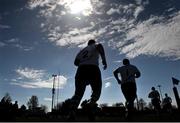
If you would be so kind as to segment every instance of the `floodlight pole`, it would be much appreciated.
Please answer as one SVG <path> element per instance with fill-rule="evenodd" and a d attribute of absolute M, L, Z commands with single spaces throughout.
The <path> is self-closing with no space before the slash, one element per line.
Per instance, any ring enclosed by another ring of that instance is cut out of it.
<path fill-rule="evenodd" d="M 57 104 L 58 104 L 59 92 L 59 81 L 60 77 L 60 73 L 59 71 L 57 78 L 58 79 L 57 84 Z"/>
<path fill-rule="evenodd" d="M 138 96 L 136 95 L 137 107 L 138 112 L 139 110 L 139 103 Z"/>
<path fill-rule="evenodd" d="M 176 101 L 179 112 L 180 110 L 180 100 L 179 96 L 178 91 L 175 85 L 174 84 L 173 90 Z"/>
<path fill-rule="evenodd" d="M 160 95 L 163 102 L 163 98 L 161 90 L 161 85 L 156 86 L 159 88 Z"/>
<path fill-rule="evenodd" d="M 51 113 L 53 111 L 54 105 L 54 101 L 55 89 L 55 78 L 58 76 L 54 74 L 52 75 L 53 79 L 53 83 L 52 94 L 52 102 Z"/>

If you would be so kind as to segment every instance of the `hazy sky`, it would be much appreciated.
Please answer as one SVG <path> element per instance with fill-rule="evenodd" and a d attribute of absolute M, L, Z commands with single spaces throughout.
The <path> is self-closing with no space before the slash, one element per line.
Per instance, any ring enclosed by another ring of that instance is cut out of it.
<path fill-rule="evenodd" d="M 89 39 L 94 39 L 98 42 L 103 44 L 107 59 L 108 69 L 104 71 L 100 63 L 103 81 L 103 85 L 101 97 L 98 103 L 107 103 L 112 104 L 118 102 L 124 102 L 124 98 L 119 86 L 115 80 L 112 73 L 116 68 L 122 65 L 121 60 L 126 57 L 130 59 L 131 63 L 137 66 L 140 70 L 142 74 L 141 78 L 137 79 L 138 97 L 143 99 L 148 102 L 150 101 L 147 96 L 152 86 L 162 85 L 162 93 L 168 93 L 173 99 L 173 103 L 175 103 L 172 86 L 171 76 L 180 79 L 180 4 L 179 0 L 0 0 L 0 98 L 2 98 L 6 92 L 9 92 L 13 101 L 18 100 L 20 105 L 25 104 L 32 95 L 37 95 L 39 99 L 39 103 L 51 106 L 52 74 L 56 74 L 60 73 L 59 82 L 59 102 L 71 97 L 74 93 L 74 78 L 77 68 L 73 65 L 74 59 L 79 50 L 84 47 Z M 89 98 L 91 93 L 89 86 L 83 98 Z M 177 89 L 180 91 L 179 84 Z"/>

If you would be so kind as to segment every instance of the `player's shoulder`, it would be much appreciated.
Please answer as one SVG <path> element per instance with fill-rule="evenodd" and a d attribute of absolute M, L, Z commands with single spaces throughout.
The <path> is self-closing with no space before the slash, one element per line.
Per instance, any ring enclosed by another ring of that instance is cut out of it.
<path fill-rule="evenodd" d="M 138 68 L 134 65 L 130 64 L 129 67 L 136 68 Z"/>
<path fill-rule="evenodd" d="M 101 47 L 103 45 L 100 43 L 95 44 L 96 46 Z"/>
<path fill-rule="evenodd" d="M 104 51 L 103 50 L 103 45 L 100 43 L 96 44 L 95 45 L 96 49 L 100 52 Z"/>
<path fill-rule="evenodd" d="M 122 71 L 126 69 L 126 66 L 121 66 L 117 68 L 119 69 L 117 70 Z"/>
<path fill-rule="evenodd" d="M 87 46 L 86 46 L 82 48 L 81 47 L 80 52 L 85 50 L 89 47 Z"/>
<path fill-rule="evenodd" d="M 131 69 L 138 70 L 138 68 L 134 65 L 130 65 L 132 64 L 129 65 Z"/>
<path fill-rule="evenodd" d="M 95 44 L 96 48 L 100 48 L 103 47 L 102 44 L 98 43 L 99 44 Z"/>

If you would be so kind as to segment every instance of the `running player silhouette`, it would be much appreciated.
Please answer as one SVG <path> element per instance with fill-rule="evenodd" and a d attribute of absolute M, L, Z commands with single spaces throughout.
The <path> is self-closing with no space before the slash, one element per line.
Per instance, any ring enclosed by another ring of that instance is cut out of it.
<path fill-rule="evenodd" d="M 101 73 L 99 67 L 99 56 L 101 56 L 102 62 L 104 70 L 108 67 L 107 66 L 104 49 L 101 43 L 98 44 L 97 45 L 95 40 L 89 40 L 88 43 L 88 45 L 78 53 L 75 59 L 74 63 L 78 68 L 75 77 L 75 92 L 72 98 L 68 100 L 74 105 L 72 106 L 74 110 L 78 108 L 79 105 L 85 91 L 87 85 L 90 85 L 92 90 L 92 94 L 90 99 L 86 102 L 90 105 L 96 105 L 96 103 L 100 97 L 102 85 Z"/>
<path fill-rule="evenodd" d="M 137 92 L 136 84 L 135 82 L 135 78 L 139 78 L 140 76 L 140 72 L 137 68 L 136 66 L 130 64 L 130 61 L 127 59 L 123 59 L 123 66 L 122 66 L 118 68 L 114 71 L 114 75 L 117 81 L 121 86 L 121 89 L 124 96 L 125 97 L 128 111 L 127 118 L 131 118 L 133 109 L 134 107 L 134 101 L 137 96 L 136 92 Z M 121 81 L 118 76 L 119 72 L 121 76 Z"/>
<path fill-rule="evenodd" d="M 149 93 L 148 97 L 151 98 L 151 102 L 154 107 L 154 108 L 157 112 L 158 114 L 161 108 L 160 103 L 161 103 L 160 99 L 160 95 L 159 92 L 154 88 L 156 87 L 152 87 L 151 90 L 153 90 Z"/>

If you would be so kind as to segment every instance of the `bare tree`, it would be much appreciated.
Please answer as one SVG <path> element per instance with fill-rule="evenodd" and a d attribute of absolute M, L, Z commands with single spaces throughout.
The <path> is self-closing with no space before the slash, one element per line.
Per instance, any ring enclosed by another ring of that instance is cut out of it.
<path fill-rule="evenodd" d="M 19 108 L 23 111 L 27 110 L 26 109 L 26 106 L 24 105 L 23 105 Z"/>
<path fill-rule="evenodd" d="M 45 105 L 41 104 L 41 111 L 42 109 L 44 113 L 47 113 L 48 111 L 48 107 Z"/>
<path fill-rule="evenodd" d="M 27 103 L 28 108 L 31 110 L 33 110 L 38 107 L 39 103 L 38 101 L 38 97 L 34 95 L 32 95 L 32 96 Z"/>
<path fill-rule="evenodd" d="M 6 93 L 4 97 L 1 99 L 1 103 L 11 104 L 12 100 L 9 93 Z"/>
<path fill-rule="evenodd" d="M 108 104 L 106 103 L 101 104 L 99 106 L 100 108 L 107 107 L 108 107 Z"/>
<path fill-rule="evenodd" d="M 121 102 L 117 103 L 111 105 L 114 107 L 124 107 L 124 104 Z"/>
<path fill-rule="evenodd" d="M 148 107 L 151 111 L 153 108 L 153 106 L 151 102 L 148 103 Z"/>
<path fill-rule="evenodd" d="M 59 110 L 61 110 L 63 103 L 64 102 L 60 102 L 58 103 L 56 104 L 58 105 L 55 105 L 54 109 Z"/>

